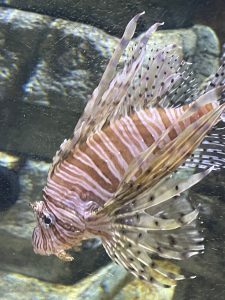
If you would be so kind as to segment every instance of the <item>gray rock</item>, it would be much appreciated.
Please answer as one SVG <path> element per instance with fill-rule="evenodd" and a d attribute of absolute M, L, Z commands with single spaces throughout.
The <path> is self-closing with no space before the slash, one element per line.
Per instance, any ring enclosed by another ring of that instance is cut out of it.
<path fill-rule="evenodd" d="M 103 300 L 107 300 L 114 299 L 114 297 L 119 291 L 134 278 L 123 268 L 119 266 L 114 263 L 112 263 L 98 272 L 95 276 L 90 277 L 85 280 L 89 281 L 89 285 L 85 288 L 81 289 L 76 298 L 78 300 L 87 300 L 91 299 L 96 300 L 102 299 Z M 76 285 L 79 286 L 79 284 Z"/>
<path fill-rule="evenodd" d="M 36 54 L 38 46 L 42 42 L 43 38 L 46 34 L 47 24 L 52 20 L 48 17 L 36 14 L 32 14 L 32 18 L 29 13 L 28 13 L 4 9 L 0 8 L 0 82 L 0 103 L 4 102 L 7 100 L 12 103 L 17 102 L 23 93 L 23 85 L 29 76 L 34 64 L 33 60 Z"/>
<path fill-rule="evenodd" d="M 123 29 L 129 20 L 136 14 L 142 11 L 146 11 L 146 15 L 142 19 L 141 24 L 138 29 L 139 33 L 147 29 L 150 23 L 153 23 L 159 21 L 164 21 L 166 28 L 179 28 L 193 25 L 193 19 L 194 15 L 202 15 L 202 7 L 205 3 L 204 0 L 190 0 L 185 2 L 178 0 L 130 0 L 126 2 L 118 0 L 97 1 L 87 0 L 78 1 L 70 0 L 52 0 L 46 1 L 42 0 L 38 1 L 32 0 L 27 1 L 25 0 L 9 0 L 5 1 L 1 1 L 4 6 L 26 10 L 59 17 L 92 25 L 102 29 L 112 34 L 121 35 Z"/>
<path fill-rule="evenodd" d="M 198 49 L 193 57 L 192 61 L 195 67 L 195 72 L 199 72 L 199 76 L 198 78 L 200 82 L 204 81 L 206 78 L 215 72 L 215 59 L 213 58 L 219 57 L 220 53 L 219 48 L 220 50 L 219 43 L 214 31 L 208 27 L 200 25 L 196 25 L 192 28 L 198 38 L 196 42 L 196 49 Z"/>
<path fill-rule="evenodd" d="M 0 271 L 0 299 L 15 300 L 29 300 L 33 299 L 54 300 L 91 300 L 123 300 L 140 299 L 156 300 L 154 299 L 163 300 L 172 300 L 175 288 L 157 288 L 149 284 L 139 280 L 135 280 L 121 267 L 113 263 L 93 274 L 89 276 L 75 285 L 64 285 L 47 283 L 33 278 L 13 273 L 8 273 Z"/>
<path fill-rule="evenodd" d="M 66 136 L 70 135 L 81 113 L 90 94 L 96 86 L 118 40 L 109 36 L 103 32 L 92 27 L 59 19 L 49 19 L 48 17 L 16 10 L 0 9 L 0 31 L 2 36 L 0 67 L 7 75 L 0 73 L 0 104 L 1 108 L 0 117 L 1 122 L 0 131 L 0 136 L 6 138 L 1 140 L 2 148 L 9 150 L 51 158 L 58 146 Z M 18 30 L 18 24 L 21 19 L 21 34 Z M 12 56 L 16 57 L 14 61 L 7 58 Z M 23 38 L 23 34 L 27 29 L 27 36 Z M 40 26 L 40 19 L 44 20 Z M 15 52 L 11 51 L 14 46 Z"/>
<path fill-rule="evenodd" d="M 118 40 L 117 38 L 113 37 L 94 27 L 60 19 L 49 18 L 45 16 L 13 9 L 0 8 L 0 41 L 1 45 L 0 56 L 0 83 L 0 125 L 1 149 L 29 155 L 33 155 L 47 159 L 51 159 L 61 142 L 70 135 L 90 95 L 98 83 L 107 63 Z M 202 80 L 217 70 L 219 49 L 217 37 L 210 28 L 203 26 L 195 26 L 190 29 L 162 31 L 157 32 L 153 38 L 156 43 L 162 45 L 175 42 L 181 49 L 177 51 L 181 56 L 193 62 L 193 69 L 198 74 L 198 79 Z M 152 24 L 148 20 L 148 26 Z"/>
<path fill-rule="evenodd" d="M 1 197 L 0 202 L 0 211 L 3 211 L 7 209 L 13 205 L 17 200 L 19 196 L 20 188 L 20 186 L 19 177 L 17 173 L 13 168 L 12 170 L 0 164 L 0 193 Z M 1 154 L 0 152 L 0 156 L 1 158 Z"/>
<path fill-rule="evenodd" d="M 107 300 L 114 299 L 114 295 L 130 280 L 129 274 L 120 267 L 114 264 L 111 264 L 95 274 L 85 279 L 78 284 L 72 285 L 67 285 L 53 284 L 38 280 L 34 278 L 21 275 L 14 273 L 9 273 L 0 271 L 0 299 L 15 300 L 29 300 L 33 299 L 54 300 L 62 299 L 63 300 L 90 300 L 88 299 L 97 300 Z"/>

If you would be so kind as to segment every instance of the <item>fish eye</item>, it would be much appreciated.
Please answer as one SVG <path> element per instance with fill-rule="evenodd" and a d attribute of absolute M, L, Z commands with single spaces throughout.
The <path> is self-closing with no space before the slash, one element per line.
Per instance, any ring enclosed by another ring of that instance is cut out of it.
<path fill-rule="evenodd" d="M 44 216 L 44 221 L 46 225 L 50 225 L 52 221 L 50 217 Z"/>
<path fill-rule="evenodd" d="M 51 220 L 50 216 L 48 216 L 44 215 L 43 218 L 43 220 L 46 225 L 50 225 L 52 222 L 52 218 Z"/>

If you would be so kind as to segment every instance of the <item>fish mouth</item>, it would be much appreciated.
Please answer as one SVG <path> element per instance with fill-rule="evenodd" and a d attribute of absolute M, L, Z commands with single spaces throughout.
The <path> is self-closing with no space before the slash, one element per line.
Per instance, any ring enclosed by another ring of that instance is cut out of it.
<path fill-rule="evenodd" d="M 45 256 L 44 255 L 48 256 L 53 255 L 54 255 L 58 258 L 63 261 L 73 261 L 74 259 L 74 257 L 69 254 L 69 253 L 64 250 L 60 250 L 56 252 L 43 251 L 39 249 L 35 249 L 34 247 L 34 252 L 37 254 Z"/>
<path fill-rule="evenodd" d="M 55 254 L 60 260 L 70 262 L 68 261 L 73 261 L 74 259 L 74 257 L 73 257 L 68 253 L 64 250 L 61 250 L 56 253 Z"/>
<path fill-rule="evenodd" d="M 58 258 L 63 261 L 73 261 L 74 259 L 74 257 L 70 255 L 67 251 L 64 250 L 66 249 L 63 249 L 55 251 L 43 250 L 45 249 L 38 248 L 34 245 L 33 244 L 33 249 L 36 255 L 37 254 L 44 256 L 47 256 L 54 255 Z"/>
<path fill-rule="evenodd" d="M 71 248 L 71 246 L 65 247 L 66 248 L 62 247 L 58 248 L 59 247 L 55 248 L 52 242 L 48 243 L 48 247 L 44 247 L 43 243 L 41 241 L 42 237 L 43 238 L 41 234 L 40 236 L 40 231 L 39 227 L 35 227 L 34 231 L 33 232 L 32 239 L 33 249 L 36 254 L 50 256 L 50 255 L 54 255 L 63 261 L 72 261 L 74 258 L 68 253 L 65 251 Z"/>

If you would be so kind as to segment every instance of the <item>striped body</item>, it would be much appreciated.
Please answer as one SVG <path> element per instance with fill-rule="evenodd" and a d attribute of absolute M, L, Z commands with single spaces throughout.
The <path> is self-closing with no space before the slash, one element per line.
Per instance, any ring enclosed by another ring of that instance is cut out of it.
<path fill-rule="evenodd" d="M 188 109 L 189 105 L 177 108 L 154 108 L 141 110 L 129 116 L 122 118 L 101 131 L 94 134 L 84 143 L 80 147 L 76 147 L 65 160 L 61 162 L 49 180 L 45 189 L 45 193 L 53 200 L 49 201 L 55 202 L 58 201 L 65 206 L 67 210 L 74 209 L 85 218 L 92 211 L 91 207 L 95 208 L 103 205 L 106 201 L 112 197 L 131 161 L 158 139 L 168 127 L 175 123 L 177 119 Z M 190 118 L 185 119 L 185 122 L 180 122 L 171 133 L 164 138 L 164 145 L 175 138 L 189 125 L 198 118 L 210 111 L 216 104 L 209 104 L 199 108 L 198 112 Z M 66 194 L 71 194 L 70 200 L 62 200 L 62 196 Z"/>

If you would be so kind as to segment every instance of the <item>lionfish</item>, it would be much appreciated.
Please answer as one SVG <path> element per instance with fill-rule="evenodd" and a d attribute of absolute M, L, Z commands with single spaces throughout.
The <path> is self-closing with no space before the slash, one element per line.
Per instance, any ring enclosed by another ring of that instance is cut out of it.
<path fill-rule="evenodd" d="M 201 180 L 214 169 L 224 168 L 224 136 L 214 127 L 223 117 L 225 106 L 222 100 L 224 89 L 223 85 L 225 64 L 221 66 L 211 81 L 203 89 L 198 89 L 194 83 L 187 63 L 174 54 L 175 45 L 168 45 L 159 49 L 147 50 L 147 43 L 150 37 L 162 23 L 156 23 L 140 36 L 130 53 L 122 68 L 118 67 L 120 59 L 135 33 L 137 21 L 144 12 L 135 16 L 128 24 L 109 62 L 98 86 L 95 90 L 75 128 L 73 136 L 63 142 L 56 154 L 48 174 L 47 183 L 43 191 L 43 200 L 32 205 L 37 220 L 32 239 L 34 252 L 43 255 L 54 255 L 63 260 L 70 262 L 73 258 L 66 250 L 80 246 L 83 240 L 95 237 L 101 238 L 103 246 L 112 260 L 121 265 L 138 278 L 157 285 L 162 285 L 160 278 L 169 280 L 169 285 L 176 285 L 176 280 L 183 279 L 183 275 L 170 272 L 160 265 L 156 258 L 182 260 L 203 252 L 203 239 L 197 229 L 196 223 L 198 211 L 190 202 L 186 191 Z"/>

